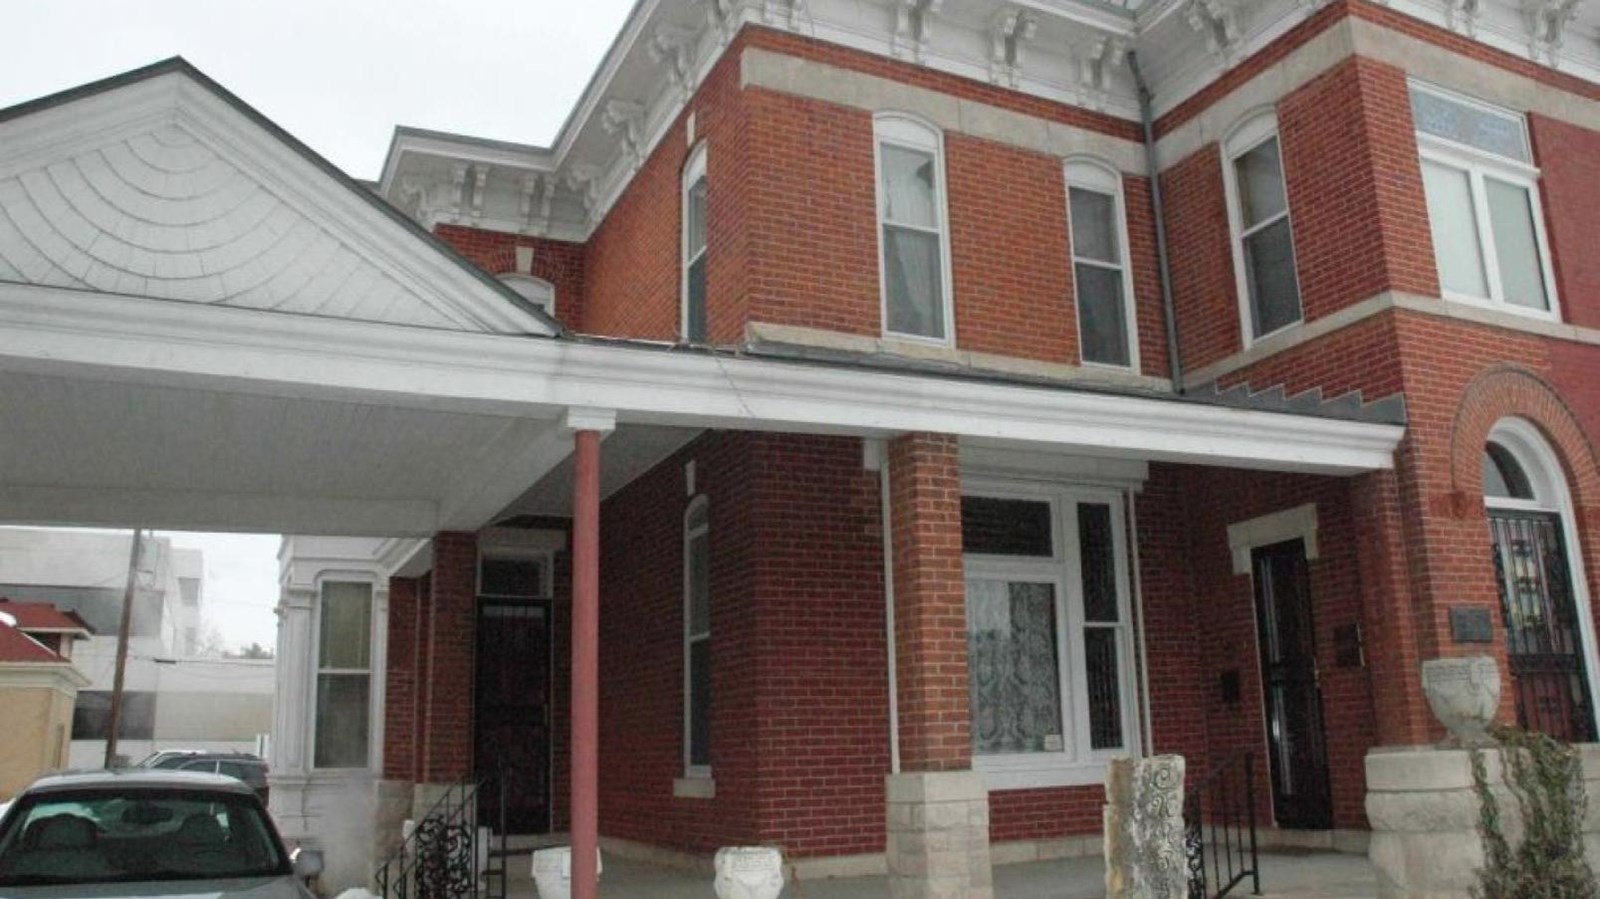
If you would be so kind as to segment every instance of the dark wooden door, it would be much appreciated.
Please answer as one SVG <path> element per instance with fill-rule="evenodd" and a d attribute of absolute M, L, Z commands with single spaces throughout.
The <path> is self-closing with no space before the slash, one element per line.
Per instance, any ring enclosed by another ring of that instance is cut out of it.
<path fill-rule="evenodd" d="M 1322 707 L 1315 653 L 1314 628 L 1304 543 L 1298 539 L 1253 550 L 1254 585 L 1274 810 L 1279 827 L 1301 829 L 1328 829 L 1333 824 Z"/>
<path fill-rule="evenodd" d="M 479 805 L 480 824 L 499 830 L 501 826 L 500 798 L 503 794 L 505 831 L 515 834 L 547 833 L 550 828 L 551 795 L 550 784 L 551 739 L 550 670 L 551 634 L 550 609 L 547 602 L 484 600 L 480 605 L 477 631 L 475 760 L 478 779 L 488 782 Z"/>
<path fill-rule="evenodd" d="M 1495 567 L 1507 637 L 1508 660 L 1520 728 L 1540 731 L 1569 742 L 1593 742 L 1596 736 L 1572 582 L 1559 519 L 1555 514 L 1491 509 L 1489 514 Z"/>

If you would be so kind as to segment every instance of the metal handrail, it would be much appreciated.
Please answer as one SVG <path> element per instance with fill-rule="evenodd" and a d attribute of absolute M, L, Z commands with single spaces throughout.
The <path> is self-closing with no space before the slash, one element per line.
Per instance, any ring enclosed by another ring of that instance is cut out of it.
<path fill-rule="evenodd" d="M 500 779 L 501 832 L 499 836 L 501 868 L 495 870 L 489 845 L 480 845 L 477 804 L 489 781 L 449 785 L 404 838 L 398 848 L 375 870 L 374 879 L 377 894 L 385 899 L 503 899 L 506 889 L 504 863 L 504 778 Z M 498 880 L 498 889 L 486 881 Z"/>
<path fill-rule="evenodd" d="M 1252 880 L 1252 894 L 1261 895 L 1260 871 L 1256 819 L 1256 804 L 1253 754 L 1245 753 L 1219 764 L 1186 791 L 1184 810 L 1186 855 L 1189 873 L 1189 899 L 1218 899 L 1227 895 L 1248 877 Z"/>

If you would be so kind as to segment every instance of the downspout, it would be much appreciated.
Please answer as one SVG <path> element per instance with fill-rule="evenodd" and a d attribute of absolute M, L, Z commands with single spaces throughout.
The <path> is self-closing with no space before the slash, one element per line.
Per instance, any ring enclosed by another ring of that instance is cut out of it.
<path fill-rule="evenodd" d="M 883 577 L 885 602 L 885 628 L 888 693 L 889 742 L 890 752 L 890 774 L 898 775 L 901 770 L 897 688 L 897 657 L 895 633 L 894 588 L 889 465 L 887 441 L 877 441 L 876 446 L 879 478 L 882 530 Z"/>
<path fill-rule="evenodd" d="M 1155 142 L 1152 106 L 1152 96 L 1139 67 L 1136 51 L 1130 50 L 1127 59 L 1138 93 L 1155 228 L 1159 278 L 1161 286 L 1170 373 L 1174 391 L 1180 394 L 1185 392 L 1183 384 L 1183 367 L 1180 355 L 1164 210 L 1164 202 Z"/>
<path fill-rule="evenodd" d="M 1150 701 L 1148 654 L 1142 585 L 1141 562 L 1139 550 L 1139 533 L 1136 507 L 1137 499 L 1135 492 L 1129 489 L 1126 494 L 1132 556 L 1131 562 L 1136 633 L 1137 637 L 1138 669 L 1143 745 L 1141 755 L 1147 757 L 1154 754 L 1153 727 L 1153 718 Z"/>

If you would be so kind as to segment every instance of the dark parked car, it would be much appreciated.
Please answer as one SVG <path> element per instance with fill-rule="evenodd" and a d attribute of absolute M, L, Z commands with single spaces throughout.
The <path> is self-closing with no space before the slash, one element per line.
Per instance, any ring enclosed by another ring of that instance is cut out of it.
<path fill-rule="evenodd" d="M 222 753 L 193 750 L 164 750 L 155 753 L 140 762 L 136 767 L 150 769 L 181 770 L 220 774 L 240 780 L 250 786 L 265 804 L 269 797 L 266 762 L 257 756 L 244 753 Z"/>

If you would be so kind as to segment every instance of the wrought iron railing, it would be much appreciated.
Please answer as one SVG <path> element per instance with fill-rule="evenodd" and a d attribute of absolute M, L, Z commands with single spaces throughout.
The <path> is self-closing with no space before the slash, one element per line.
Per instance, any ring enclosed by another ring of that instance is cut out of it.
<path fill-rule="evenodd" d="M 494 807 L 500 818 L 498 831 L 480 827 L 478 809 L 480 798 L 489 799 L 488 790 L 499 778 L 482 782 L 451 785 L 405 835 L 396 851 L 377 869 L 374 877 L 377 894 L 387 899 L 505 899 L 507 884 L 503 794 Z"/>
<path fill-rule="evenodd" d="M 1218 899 L 1227 895 L 1247 878 L 1252 879 L 1253 895 L 1261 895 L 1260 873 L 1256 827 L 1255 785 L 1252 755 L 1247 753 L 1235 757 L 1215 767 L 1186 791 L 1184 812 L 1186 853 L 1189 873 L 1189 899 Z"/>

